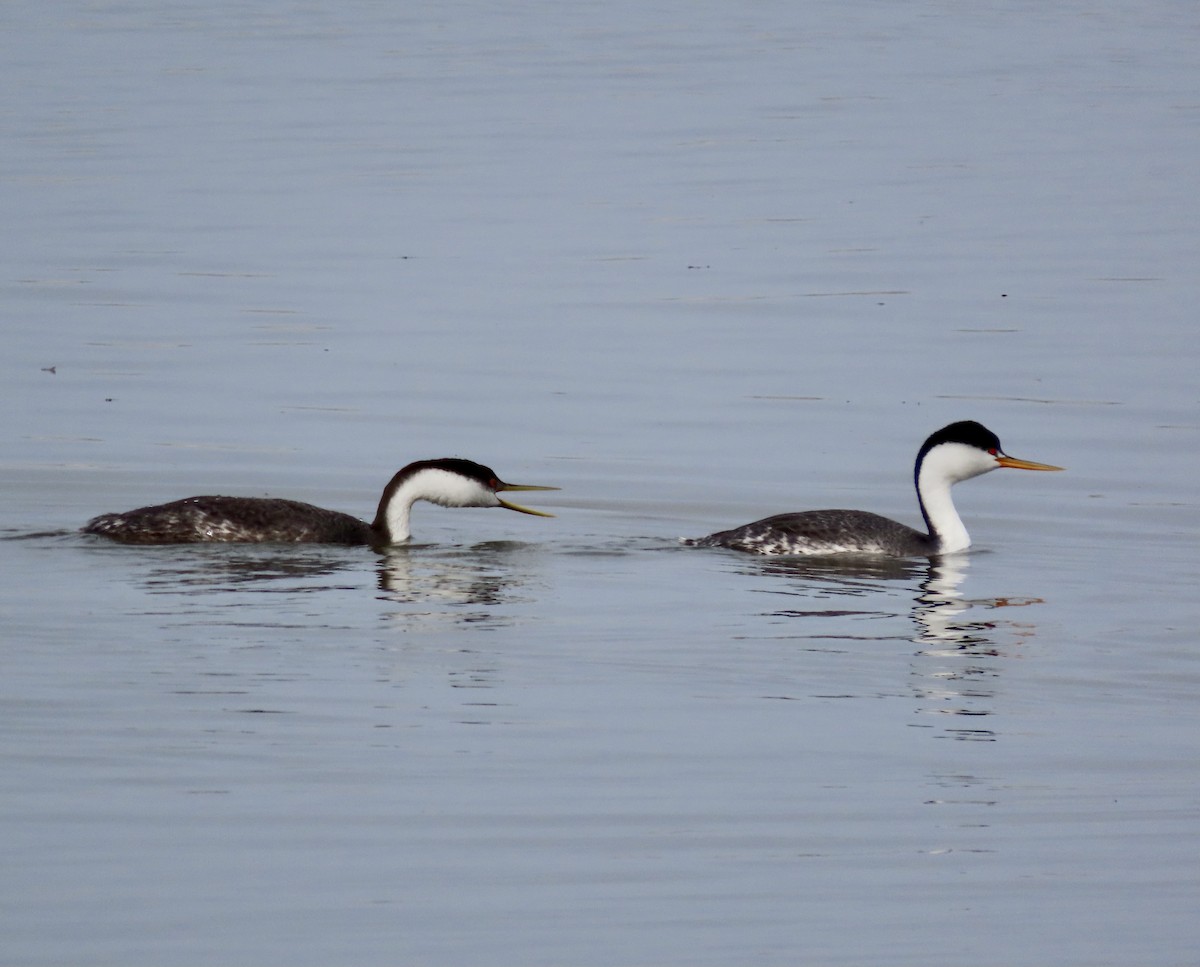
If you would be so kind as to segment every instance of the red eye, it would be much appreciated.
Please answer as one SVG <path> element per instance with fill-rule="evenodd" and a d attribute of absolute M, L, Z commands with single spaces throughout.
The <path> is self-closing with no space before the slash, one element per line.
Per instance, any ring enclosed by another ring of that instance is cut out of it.
<path fill-rule="evenodd" d="M 995 448 L 989 448 L 988 453 L 991 455 L 996 456 L 997 454 L 997 449 Z"/>

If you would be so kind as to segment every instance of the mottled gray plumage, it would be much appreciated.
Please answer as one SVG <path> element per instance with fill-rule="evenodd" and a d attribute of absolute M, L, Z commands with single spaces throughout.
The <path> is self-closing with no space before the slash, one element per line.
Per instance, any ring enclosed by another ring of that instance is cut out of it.
<path fill-rule="evenodd" d="M 122 513 L 103 514 L 88 522 L 83 529 L 86 533 L 102 535 L 127 544 L 155 544 L 209 542 L 297 542 L 366 545 L 376 542 L 376 535 L 368 524 L 350 515 L 287 499 L 219 496 L 196 496 L 159 505 L 144 507 Z"/>
<path fill-rule="evenodd" d="M 776 515 L 735 528 L 699 538 L 684 540 L 685 544 L 703 547 L 721 547 L 767 555 L 777 555 L 818 551 L 825 554 L 852 553 L 872 553 L 891 556 L 931 555 L 937 549 L 931 537 L 903 524 L 869 512 L 853 510 L 829 509 Z"/>

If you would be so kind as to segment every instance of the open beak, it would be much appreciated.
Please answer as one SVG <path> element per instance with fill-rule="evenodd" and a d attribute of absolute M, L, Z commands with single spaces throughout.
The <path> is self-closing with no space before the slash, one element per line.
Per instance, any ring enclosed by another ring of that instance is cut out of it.
<path fill-rule="evenodd" d="M 551 491 L 558 490 L 561 488 L 549 486 L 528 485 L 512 484 L 500 482 L 496 488 L 496 492 L 503 491 Z M 526 514 L 545 517 L 554 517 L 554 514 L 526 507 L 497 497 L 502 507 Z"/>
<path fill-rule="evenodd" d="M 1057 466 L 1039 463 L 1015 458 L 1002 454 L 997 454 L 995 458 L 998 465 L 1005 468 L 1041 471 L 1062 471 L 1064 468 Z"/>

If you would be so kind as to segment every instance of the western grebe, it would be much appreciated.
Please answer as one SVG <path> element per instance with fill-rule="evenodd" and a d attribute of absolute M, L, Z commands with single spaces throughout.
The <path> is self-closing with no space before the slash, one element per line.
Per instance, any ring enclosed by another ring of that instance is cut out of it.
<path fill-rule="evenodd" d="M 547 518 L 555 515 L 509 502 L 498 496 L 498 492 L 558 490 L 554 487 L 511 484 L 501 481 L 490 468 L 461 458 L 444 458 L 413 462 L 396 473 L 384 489 L 374 521 L 370 524 L 350 515 L 286 499 L 218 496 L 198 496 L 120 513 L 103 514 L 86 523 L 82 531 L 131 544 L 163 544 L 205 542 L 296 542 L 383 546 L 409 541 L 412 504 L 421 500 L 447 507 L 499 507 Z"/>
<path fill-rule="evenodd" d="M 723 547 L 765 555 L 803 554 L 826 555 L 852 553 L 907 557 L 959 552 L 970 547 L 970 538 L 951 499 L 951 485 L 1002 467 L 1027 470 L 1058 471 L 1064 468 L 1009 457 L 1004 453 L 997 435 L 975 421 L 960 421 L 947 426 L 929 436 L 917 453 L 914 475 L 919 505 L 929 533 L 924 533 L 884 517 L 864 511 L 835 509 L 781 514 L 701 538 L 683 541 L 694 546 Z"/>

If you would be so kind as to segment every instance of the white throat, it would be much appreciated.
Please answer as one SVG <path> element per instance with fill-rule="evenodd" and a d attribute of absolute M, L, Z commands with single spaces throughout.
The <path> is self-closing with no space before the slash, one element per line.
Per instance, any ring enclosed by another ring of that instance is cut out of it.
<path fill-rule="evenodd" d="M 438 468 L 425 468 L 402 481 L 387 499 L 384 511 L 388 542 L 401 543 L 411 540 L 411 511 L 414 503 L 421 500 L 447 507 L 486 507 L 497 506 L 499 502 L 493 493 L 478 482 L 462 475 Z"/>
<path fill-rule="evenodd" d="M 944 553 L 953 553 L 966 550 L 971 544 L 970 537 L 954 505 L 951 494 L 953 484 L 998 468 L 994 456 L 976 448 L 958 443 L 943 443 L 929 450 L 922 461 L 916 483 L 919 501 L 931 535 L 937 543 L 937 551 Z"/>

